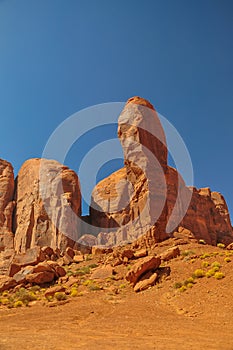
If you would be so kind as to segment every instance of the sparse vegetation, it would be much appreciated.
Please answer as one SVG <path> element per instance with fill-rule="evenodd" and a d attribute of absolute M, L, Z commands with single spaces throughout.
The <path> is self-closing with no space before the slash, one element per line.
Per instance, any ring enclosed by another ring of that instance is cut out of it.
<path fill-rule="evenodd" d="M 231 260 L 229 257 L 225 257 L 227 258 L 224 258 L 224 261 L 228 263 L 232 261 Z"/>
<path fill-rule="evenodd" d="M 58 301 L 62 301 L 67 299 L 67 295 L 65 293 L 61 292 L 56 292 L 54 295 L 54 296 L 57 300 Z"/>
<path fill-rule="evenodd" d="M 202 263 L 202 267 L 205 268 L 206 268 L 210 265 L 209 262 L 205 261 L 203 262 Z"/>
<path fill-rule="evenodd" d="M 226 276 L 221 272 L 217 272 L 214 274 L 214 278 L 218 279 L 218 280 L 223 278 Z"/>
<path fill-rule="evenodd" d="M 217 247 L 223 249 L 225 248 L 225 244 L 221 243 L 219 243 L 218 242 Z"/>
<path fill-rule="evenodd" d="M 181 254 L 183 257 L 192 256 L 190 255 L 195 255 L 195 252 L 192 250 L 184 250 L 186 251 L 182 251 Z"/>
<path fill-rule="evenodd" d="M 201 269 L 196 269 L 193 274 L 193 278 L 201 278 L 205 276 L 205 271 Z"/>
<path fill-rule="evenodd" d="M 177 282 L 174 284 L 174 288 L 177 289 L 181 288 L 183 284 L 181 282 Z"/>
<path fill-rule="evenodd" d="M 199 239 L 199 244 L 207 245 L 206 244 L 206 243 L 204 239 Z"/>

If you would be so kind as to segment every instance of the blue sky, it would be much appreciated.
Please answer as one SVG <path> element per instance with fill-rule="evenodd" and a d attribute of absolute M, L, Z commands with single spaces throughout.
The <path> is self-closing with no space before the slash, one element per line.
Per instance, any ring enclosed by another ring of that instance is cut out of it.
<path fill-rule="evenodd" d="M 1 124 L 0 157 L 9 161 L 14 165 L 16 175 L 24 160 L 33 157 L 40 157 L 47 140 L 55 128 L 70 115 L 82 109 L 95 104 L 114 101 L 126 101 L 130 96 L 139 95 L 150 100 L 159 112 L 163 115 L 175 126 L 186 143 L 192 159 L 196 186 L 201 187 L 207 186 L 224 194 L 231 212 L 233 215 L 232 175 L 233 169 L 231 155 L 233 145 L 233 2 L 229 0 L 147 0 L 143 1 L 125 0 L 2 0 L 0 4 L 0 120 Z M 75 164 L 74 156 L 67 158 L 68 165 Z M 114 162 L 112 170 L 119 166 L 119 162 Z M 101 177 L 106 175 L 102 168 Z"/>

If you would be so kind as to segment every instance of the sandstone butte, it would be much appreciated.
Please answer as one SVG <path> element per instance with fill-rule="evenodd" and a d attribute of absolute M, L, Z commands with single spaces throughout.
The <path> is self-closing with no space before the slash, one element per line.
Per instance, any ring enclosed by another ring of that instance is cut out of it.
<path fill-rule="evenodd" d="M 22 166 L 15 180 L 12 166 L 9 162 L 0 159 L 0 261 L 9 258 L 15 253 L 22 253 L 36 246 L 46 246 L 63 251 L 68 247 L 75 247 L 77 241 L 89 244 L 110 246 L 132 242 L 135 247 L 151 247 L 155 244 L 172 236 L 174 232 L 182 230 L 197 239 L 202 239 L 208 244 L 215 245 L 219 243 L 230 244 L 233 240 L 233 232 L 227 206 L 222 195 L 207 188 L 200 189 L 188 188 L 176 170 L 167 164 L 167 148 L 165 135 L 156 111 L 150 102 L 139 97 L 133 97 L 127 101 L 125 107 L 119 117 L 118 130 L 118 135 L 124 151 L 124 167 L 97 184 L 93 190 L 90 211 L 90 215 L 84 220 L 93 226 L 80 225 L 77 218 L 81 217 L 81 192 L 78 177 L 74 171 L 54 160 L 36 159 L 27 160 Z M 191 200 L 183 216 L 183 209 L 189 197 Z M 172 230 L 167 230 L 169 225 L 174 226 Z"/>

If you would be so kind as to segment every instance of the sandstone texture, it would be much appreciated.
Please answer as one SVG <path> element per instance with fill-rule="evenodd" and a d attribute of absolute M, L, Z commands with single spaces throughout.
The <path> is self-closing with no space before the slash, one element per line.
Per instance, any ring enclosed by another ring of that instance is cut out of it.
<path fill-rule="evenodd" d="M 166 202 L 166 181 L 164 174 L 167 164 L 167 149 L 165 135 L 161 124 L 157 114 L 148 101 L 138 98 L 129 100 L 119 117 L 118 126 L 118 135 L 121 142 L 124 154 L 124 167 L 100 182 L 93 190 L 90 212 L 91 220 L 92 225 L 102 228 L 114 229 L 115 234 L 101 233 L 98 236 L 98 244 L 116 244 L 129 241 L 133 241 L 142 235 L 147 234 L 153 242 L 160 241 L 168 237 L 166 233 L 167 205 Z"/>
<path fill-rule="evenodd" d="M 78 178 L 75 172 L 62 165 L 56 161 L 42 159 L 30 159 L 24 163 L 19 172 L 17 180 L 16 195 L 15 193 L 16 208 L 14 221 L 15 233 L 15 248 L 16 252 L 24 252 L 28 249 L 35 246 L 48 246 L 54 249 L 58 248 L 63 252 L 67 246 L 73 246 L 78 234 L 78 224 L 76 219 L 76 215 L 80 216 L 81 212 L 81 198 Z"/>
<path fill-rule="evenodd" d="M 126 276 L 126 280 L 135 285 L 143 274 L 147 273 L 147 272 L 155 270 L 160 266 L 161 260 L 159 257 L 152 256 L 148 256 L 148 257 L 138 259 L 138 261 L 133 265 L 132 269 L 128 272 Z"/>
<path fill-rule="evenodd" d="M 98 245 L 111 246 L 133 242 L 134 248 L 153 247 L 156 243 L 172 236 L 181 226 L 196 239 L 202 239 L 208 244 L 216 245 L 221 242 L 228 246 L 233 240 L 233 232 L 227 206 L 223 196 L 217 192 L 213 192 L 208 188 L 197 189 L 187 187 L 180 174 L 167 164 L 167 149 L 165 135 L 157 114 L 150 102 L 139 97 L 135 97 L 130 99 L 119 117 L 118 128 L 118 135 L 123 148 L 125 166 L 97 184 L 93 191 L 90 212 L 90 223 L 98 228 L 94 230 Z"/>
<path fill-rule="evenodd" d="M 6 249 L 13 249 L 12 221 L 14 205 L 13 197 L 14 195 L 14 174 L 12 165 L 8 162 L 4 160 L 0 159 L 0 252 Z"/>

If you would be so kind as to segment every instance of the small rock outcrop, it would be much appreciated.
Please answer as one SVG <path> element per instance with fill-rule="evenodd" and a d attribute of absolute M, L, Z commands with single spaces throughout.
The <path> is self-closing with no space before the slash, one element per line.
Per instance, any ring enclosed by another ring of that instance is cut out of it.
<path fill-rule="evenodd" d="M 67 246 L 73 246 L 78 236 L 78 224 L 75 218 L 81 214 L 81 197 L 78 177 L 75 172 L 53 160 L 37 159 L 30 159 L 24 163 L 19 172 L 17 180 L 16 192 L 15 197 L 16 205 L 14 221 L 15 233 L 15 249 L 17 253 L 26 251 L 26 250 L 35 246 L 48 246 L 54 249 L 58 248 L 63 252 Z"/>

